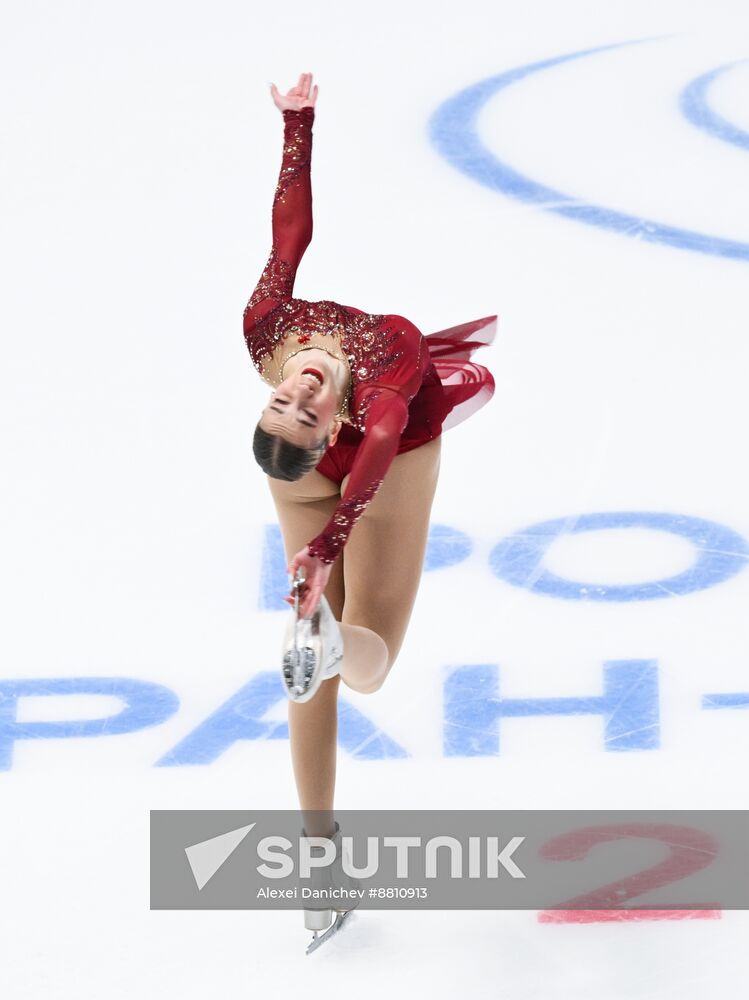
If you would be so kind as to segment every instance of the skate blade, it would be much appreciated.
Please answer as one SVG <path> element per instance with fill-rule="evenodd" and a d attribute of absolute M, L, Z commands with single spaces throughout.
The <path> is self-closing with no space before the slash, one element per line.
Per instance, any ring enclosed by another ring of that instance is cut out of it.
<path fill-rule="evenodd" d="M 351 910 L 337 912 L 336 919 L 331 925 L 323 934 L 319 935 L 315 932 L 312 940 L 306 950 L 306 955 L 310 954 L 341 929 L 354 911 Z"/>

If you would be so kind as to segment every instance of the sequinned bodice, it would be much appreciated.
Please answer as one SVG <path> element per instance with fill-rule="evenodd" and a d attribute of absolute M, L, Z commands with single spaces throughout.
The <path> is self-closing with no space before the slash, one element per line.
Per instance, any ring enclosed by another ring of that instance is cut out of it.
<path fill-rule="evenodd" d="M 302 347 L 321 346 L 347 362 L 351 375 L 351 391 L 348 411 L 350 422 L 364 432 L 367 410 L 365 403 L 373 394 L 356 392 L 360 386 L 386 384 L 404 388 L 409 399 L 414 395 L 420 382 L 421 336 L 407 325 L 397 323 L 399 318 L 389 314 L 365 313 L 329 300 L 309 301 L 292 298 L 279 304 L 262 322 L 250 346 L 251 358 L 262 377 L 273 384 L 272 373 L 279 368 L 285 358 Z M 409 363 L 405 373 L 412 376 L 403 384 L 403 372 L 398 372 L 399 363 L 407 356 Z"/>

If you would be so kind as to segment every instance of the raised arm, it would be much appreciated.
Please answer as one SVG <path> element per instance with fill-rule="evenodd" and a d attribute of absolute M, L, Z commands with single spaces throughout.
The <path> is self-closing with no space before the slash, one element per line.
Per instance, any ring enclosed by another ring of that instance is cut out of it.
<path fill-rule="evenodd" d="M 313 227 L 312 214 L 311 174 L 312 128 L 314 117 L 314 99 L 317 93 L 317 85 L 309 98 L 311 74 L 302 74 L 299 85 L 284 96 L 279 94 L 274 85 L 274 100 L 282 112 L 284 125 L 283 156 L 272 208 L 272 247 L 266 265 L 244 312 L 244 333 L 249 348 L 254 330 L 264 317 L 283 300 L 291 297 L 297 268 L 304 253 L 311 240 Z"/>

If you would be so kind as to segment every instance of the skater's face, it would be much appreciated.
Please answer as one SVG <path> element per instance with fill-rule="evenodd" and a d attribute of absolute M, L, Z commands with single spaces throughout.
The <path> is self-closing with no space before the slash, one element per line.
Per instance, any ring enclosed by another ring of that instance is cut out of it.
<path fill-rule="evenodd" d="M 299 447 L 310 449 L 318 447 L 330 432 L 332 445 L 336 439 L 340 423 L 333 419 L 339 405 L 337 391 L 332 378 L 325 377 L 322 386 L 315 376 L 300 369 L 286 378 L 272 394 L 261 415 L 260 428 L 271 434 L 277 434 Z"/>

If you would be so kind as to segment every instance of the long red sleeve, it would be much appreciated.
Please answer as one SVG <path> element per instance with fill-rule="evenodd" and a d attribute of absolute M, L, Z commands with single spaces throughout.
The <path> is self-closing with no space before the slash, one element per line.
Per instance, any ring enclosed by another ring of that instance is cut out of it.
<path fill-rule="evenodd" d="M 325 527 L 309 544 L 310 553 L 326 563 L 334 562 L 347 540 L 354 525 L 377 492 L 398 450 L 400 436 L 408 420 L 408 403 L 401 393 L 392 389 L 370 385 L 360 387 L 360 392 L 367 395 L 365 404 L 367 408 L 364 435 L 355 457 L 346 491 Z"/>
<path fill-rule="evenodd" d="M 304 253 L 311 240 L 313 228 L 311 180 L 310 174 L 314 109 L 310 106 L 298 110 L 288 109 L 283 111 L 284 137 L 282 161 L 272 209 L 272 246 L 268 260 L 256 287 L 244 311 L 244 335 L 251 352 L 253 336 L 262 319 L 282 301 L 291 298 L 297 269 Z"/>

